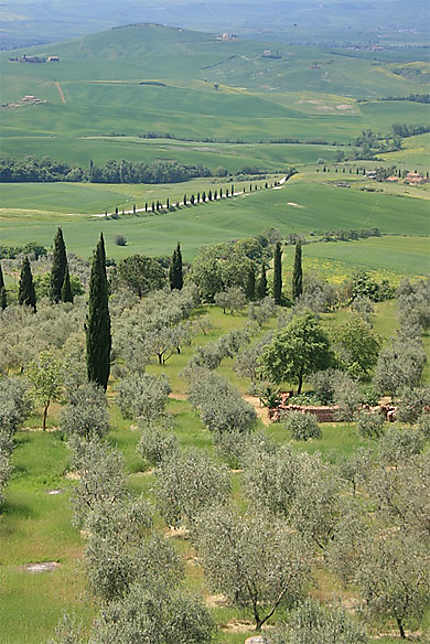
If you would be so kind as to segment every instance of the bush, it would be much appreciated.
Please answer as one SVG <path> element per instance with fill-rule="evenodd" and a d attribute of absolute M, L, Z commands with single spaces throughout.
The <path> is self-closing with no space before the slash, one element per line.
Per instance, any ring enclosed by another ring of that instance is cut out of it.
<path fill-rule="evenodd" d="M 313 438 L 320 439 L 322 435 L 319 425 L 314 415 L 297 411 L 292 411 L 283 413 L 282 418 L 283 424 L 286 429 L 291 432 L 292 437 L 296 440 L 306 441 Z"/>
<path fill-rule="evenodd" d="M 117 234 L 115 238 L 115 244 L 119 246 L 124 247 L 127 245 L 127 240 L 124 235 L 120 234 Z"/>
<path fill-rule="evenodd" d="M 164 459 L 174 457 L 179 451 L 178 441 L 175 435 L 168 430 L 166 426 L 161 424 L 153 425 L 150 424 L 144 428 L 141 438 L 137 447 L 138 452 L 151 466 L 158 466 Z"/>
<path fill-rule="evenodd" d="M 369 412 L 364 410 L 360 412 L 356 416 L 358 432 L 365 438 L 380 438 L 384 433 L 384 418 L 380 412 Z"/>

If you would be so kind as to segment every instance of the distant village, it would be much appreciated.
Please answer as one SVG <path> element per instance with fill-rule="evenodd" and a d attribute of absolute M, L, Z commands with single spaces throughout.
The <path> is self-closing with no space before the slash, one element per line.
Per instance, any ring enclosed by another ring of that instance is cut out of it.
<path fill-rule="evenodd" d="M 24 54 L 23 56 L 7 59 L 12 63 L 37 63 L 41 64 L 46 63 L 56 63 L 60 62 L 60 58 L 58 56 L 54 55 L 46 57 L 36 56 L 28 56 Z"/>

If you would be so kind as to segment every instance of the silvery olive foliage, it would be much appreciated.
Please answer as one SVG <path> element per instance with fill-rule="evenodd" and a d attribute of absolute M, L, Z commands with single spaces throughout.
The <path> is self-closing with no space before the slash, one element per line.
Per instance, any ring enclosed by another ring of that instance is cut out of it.
<path fill-rule="evenodd" d="M 162 460 L 156 472 L 156 479 L 155 488 L 157 503 L 161 514 L 169 526 L 174 526 L 182 524 L 191 525 L 196 519 L 199 513 L 207 507 L 226 502 L 231 490 L 231 484 L 228 470 L 225 466 L 219 465 L 201 451 L 195 449 L 175 454 L 170 458 Z"/>
<path fill-rule="evenodd" d="M 12 378 L 0 378 L 0 432 L 6 436 L 13 437 L 18 427 L 30 414 L 33 408 L 33 402 L 29 392 L 29 384 L 27 380 L 22 378 L 14 377 Z"/>
<path fill-rule="evenodd" d="M 109 418 L 106 397 L 104 390 L 93 383 L 87 383 L 79 386 L 70 392 L 68 404 L 63 409 L 60 422 L 60 428 L 67 436 L 76 435 L 87 440 L 94 438 L 101 438 L 106 434 L 109 429 Z"/>
<path fill-rule="evenodd" d="M 332 608 L 325 607 L 315 600 L 307 599 L 295 608 L 290 614 L 287 622 L 278 627 L 274 633 L 267 636 L 265 644 L 317 644 L 363 644 L 367 644 L 368 640 L 363 627 L 344 610 L 341 606 Z"/>
<path fill-rule="evenodd" d="M 427 359 L 423 347 L 421 338 L 406 338 L 397 336 L 381 349 L 375 369 L 374 380 L 375 386 L 379 393 L 394 396 L 400 395 L 401 391 L 406 387 L 413 388 L 419 386 L 422 376 L 423 369 Z"/>
<path fill-rule="evenodd" d="M 276 454 L 266 453 L 255 453 L 253 458 L 248 458 L 244 475 L 246 491 L 255 506 L 261 510 L 265 509 L 286 519 L 290 525 L 320 548 L 324 550 L 333 535 L 342 509 L 340 492 L 342 488 L 340 479 L 333 467 L 323 462 L 319 454 L 295 453 L 288 446 L 279 448 Z"/>
<path fill-rule="evenodd" d="M 124 417 L 127 418 L 138 418 L 145 422 L 149 423 L 155 421 L 164 414 L 171 390 L 165 375 L 157 376 L 144 373 L 140 375 L 131 375 L 122 379 L 118 386 L 118 404 Z"/>
<path fill-rule="evenodd" d="M 250 302 L 248 309 L 248 317 L 251 322 L 256 322 L 260 328 L 271 318 L 276 314 L 277 308 L 272 297 L 267 297 L 262 300 L 258 302 Z"/>
<path fill-rule="evenodd" d="M 286 430 L 290 432 L 293 439 L 300 441 L 306 441 L 312 439 L 319 439 L 323 436 L 318 422 L 315 416 L 309 413 L 302 413 L 299 411 L 287 411 L 282 414 L 281 420 Z"/>
<path fill-rule="evenodd" d="M 137 642 L 144 644 L 208 644 L 213 641 L 215 633 L 215 625 L 207 609 L 200 599 L 191 596 L 182 589 L 171 589 L 155 584 L 150 588 L 136 582 L 125 596 L 109 603 L 106 609 L 102 611 L 97 619 L 88 644 L 131 644 Z M 64 640 L 60 640 L 61 644 L 67 644 Z"/>
<path fill-rule="evenodd" d="M 238 391 L 223 378 L 214 373 L 198 369 L 191 374 L 191 381 L 189 399 L 194 408 L 199 414 L 203 422 L 210 430 L 219 432 L 236 430 L 241 431 L 248 431 L 256 424 L 256 412 L 249 404 L 242 399 Z"/>
<path fill-rule="evenodd" d="M 10 462 L 10 452 L 2 449 L 0 444 L 0 509 L 3 504 L 4 500 L 4 491 L 7 485 L 13 470 L 12 466 Z"/>
<path fill-rule="evenodd" d="M 74 525 L 82 527 L 86 522 L 89 514 L 98 504 L 103 503 L 114 506 L 116 502 L 124 497 L 126 493 L 126 477 L 123 466 L 123 458 L 120 452 L 110 447 L 105 443 L 97 439 L 85 440 L 73 435 L 69 442 L 72 453 L 72 461 L 71 465 L 78 478 L 77 483 L 73 490 L 71 499 L 74 512 L 73 521 Z"/>
<path fill-rule="evenodd" d="M 265 513 L 240 515 L 231 508 L 223 506 L 216 508 L 212 507 L 198 517 L 194 532 L 194 541 L 206 576 L 213 591 L 224 594 L 232 604 L 246 609 L 252 614 L 257 631 L 273 615 L 280 606 L 290 606 L 304 597 L 306 586 L 309 580 L 312 557 L 305 541 L 298 535 L 293 533 L 285 522 Z"/>
<path fill-rule="evenodd" d="M 397 407 L 396 417 L 400 422 L 412 424 L 417 422 L 418 418 L 424 413 L 426 409 L 430 409 L 430 387 L 419 387 L 415 388 L 406 388 L 401 391 L 399 403 Z"/>
<path fill-rule="evenodd" d="M 158 421 L 158 422 L 146 424 L 143 428 L 141 438 L 137 446 L 137 450 L 141 457 L 151 466 L 158 466 L 165 459 L 175 458 L 179 451 L 179 446 L 177 438 L 166 422 Z"/>
<path fill-rule="evenodd" d="M 183 577 L 183 566 L 172 545 L 160 534 L 150 529 L 152 525 L 152 509 L 144 498 L 129 498 L 125 496 L 114 503 L 103 501 L 95 506 L 88 516 L 85 526 L 89 533 L 85 555 L 86 571 L 90 588 L 94 594 L 109 602 L 122 597 L 134 583 L 145 585 L 150 589 L 153 584 L 162 584 L 167 587 L 174 585 L 177 579 Z"/>
<path fill-rule="evenodd" d="M 365 438 L 375 438 L 377 439 L 384 435 L 385 429 L 385 417 L 378 411 L 370 411 L 362 410 L 356 414 L 357 429 L 360 435 Z"/>
<path fill-rule="evenodd" d="M 405 429 L 393 424 L 387 430 L 385 434 L 380 438 L 378 446 L 378 456 L 381 463 L 388 465 L 397 467 L 405 465 L 413 455 L 419 454 L 424 449 L 424 436 L 419 430 L 410 428 Z"/>

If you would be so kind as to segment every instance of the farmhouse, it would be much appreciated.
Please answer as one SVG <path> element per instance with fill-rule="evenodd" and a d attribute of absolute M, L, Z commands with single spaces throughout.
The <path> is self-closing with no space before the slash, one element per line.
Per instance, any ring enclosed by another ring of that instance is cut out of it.
<path fill-rule="evenodd" d="M 60 62 L 60 58 L 58 56 L 54 55 L 55 56 L 50 56 L 47 58 L 47 62 L 49 63 L 54 62 Z"/>

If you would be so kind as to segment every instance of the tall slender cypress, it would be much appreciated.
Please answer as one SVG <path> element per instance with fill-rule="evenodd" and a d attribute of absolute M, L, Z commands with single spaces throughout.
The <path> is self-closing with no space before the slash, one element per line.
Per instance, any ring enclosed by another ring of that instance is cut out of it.
<path fill-rule="evenodd" d="M 3 286 L 0 290 L 0 308 L 1 310 L 5 310 L 7 306 L 7 295 L 5 287 Z"/>
<path fill-rule="evenodd" d="M 106 259 L 103 235 L 101 235 L 94 254 L 90 277 L 88 311 L 87 317 L 86 332 L 87 366 L 88 380 L 97 384 L 106 390 L 109 378 L 110 369 L 111 335 L 111 327 L 108 300 L 108 284 L 106 270 Z"/>
<path fill-rule="evenodd" d="M 56 303 L 60 302 L 62 298 L 62 289 L 66 272 L 67 262 L 66 249 L 63 236 L 62 229 L 59 227 L 56 234 L 54 242 L 53 260 L 51 272 L 51 300 Z"/>
<path fill-rule="evenodd" d="M 170 267 L 169 272 L 169 278 L 171 290 L 177 289 L 178 290 L 182 290 L 183 286 L 183 272 L 182 255 L 179 241 L 177 246 L 173 253 Z"/>
<path fill-rule="evenodd" d="M 278 241 L 275 246 L 274 257 L 274 272 L 273 291 L 273 295 L 275 304 L 280 305 L 282 300 L 282 256 L 281 245 Z"/>
<path fill-rule="evenodd" d="M 66 263 L 66 270 L 62 288 L 61 293 L 61 298 L 63 302 L 73 303 L 74 298 L 71 286 L 70 277 L 68 266 Z"/>
<path fill-rule="evenodd" d="M 27 255 L 24 259 L 21 271 L 19 286 L 18 301 L 20 305 L 31 306 L 36 313 L 36 297 L 32 273 L 30 263 Z"/>
<path fill-rule="evenodd" d="M 257 285 L 257 290 L 256 295 L 258 300 L 262 300 L 263 299 L 268 295 L 267 280 L 266 269 L 266 267 L 263 263 L 261 272 Z"/>
<path fill-rule="evenodd" d="M 246 293 L 245 291 L 246 296 L 249 301 L 254 301 L 256 296 L 256 276 L 255 271 L 254 264 L 252 264 L 248 272 L 246 286 Z"/>
<path fill-rule="evenodd" d="M 302 246 L 300 240 L 296 244 L 294 265 L 292 285 L 292 295 L 294 300 L 298 299 L 302 295 L 303 289 L 302 282 L 303 278 L 302 267 Z"/>
<path fill-rule="evenodd" d="M 176 253 L 176 249 L 174 249 L 171 260 L 169 270 L 169 277 L 170 287 L 173 291 L 176 287 L 176 266 L 177 260 Z"/>

